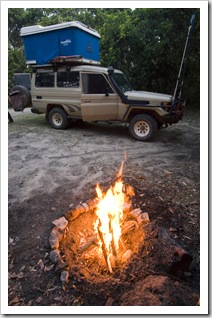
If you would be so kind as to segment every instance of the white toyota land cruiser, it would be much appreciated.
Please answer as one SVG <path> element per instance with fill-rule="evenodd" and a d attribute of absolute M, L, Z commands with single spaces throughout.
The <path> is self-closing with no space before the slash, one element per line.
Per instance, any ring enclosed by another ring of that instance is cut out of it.
<path fill-rule="evenodd" d="M 38 114 L 44 113 L 51 126 L 57 129 L 63 129 L 67 128 L 71 119 L 80 119 L 86 122 L 97 121 L 118 121 L 127 125 L 131 136 L 136 139 L 142 141 L 149 141 L 155 134 L 158 129 L 176 123 L 182 119 L 184 102 L 178 98 L 174 99 L 172 95 L 168 95 L 143 91 L 134 91 L 126 78 L 122 72 L 111 67 L 105 68 L 94 65 L 74 65 L 66 63 L 38 66 L 34 66 L 31 79 L 31 90 L 22 85 L 15 85 L 10 92 L 10 97 L 14 110 L 22 110 L 26 107 L 31 107 L 32 112 Z M 22 84 L 20 80 L 17 84 Z"/>

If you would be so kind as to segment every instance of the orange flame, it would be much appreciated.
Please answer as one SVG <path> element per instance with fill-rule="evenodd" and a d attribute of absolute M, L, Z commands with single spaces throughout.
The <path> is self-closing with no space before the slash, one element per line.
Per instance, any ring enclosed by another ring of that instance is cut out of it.
<path fill-rule="evenodd" d="M 95 230 L 98 232 L 100 231 L 103 242 L 100 242 L 100 245 L 104 244 L 106 249 L 107 257 L 109 260 L 111 255 L 116 256 L 119 250 L 119 242 L 121 235 L 121 223 L 123 218 L 125 202 L 126 204 L 129 200 L 128 197 L 134 195 L 133 187 L 129 186 L 125 187 L 122 180 L 122 175 L 124 162 L 122 162 L 121 166 L 117 175 L 117 180 L 114 186 L 109 188 L 106 193 L 103 193 L 98 183 L 96 189 L 96 190 L 99 201 L 96 212 L 97 216 L 97 219 L 94 225 Z M 110 267 L 109 263 L 108 265 L 109 269 Z"/>

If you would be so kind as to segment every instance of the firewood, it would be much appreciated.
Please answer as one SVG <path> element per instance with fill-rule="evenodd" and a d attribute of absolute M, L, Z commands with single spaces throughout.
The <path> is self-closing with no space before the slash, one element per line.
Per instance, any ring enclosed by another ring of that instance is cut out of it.
<path fill-rule="evenodd" d="M 122 256 L 122 261 L 125 262 L 129 259 L 130 259 L 131 255 L 132 257 L 132 252 L 129 248 L 128 250 L 126 250 Z"/>
<path fill-rule="evenodd" d="M 126 250 L 126 247 L 122 238 L 121 236 L 119 239 L 120 244 L 122 248 L 122 250 Z"/>
<path fill-rule="evenodd" d="M 126 234 L 131 231 L 138 228 L 138 223 L 135 221 L 129 221 L 125 223 L 122 229 L 122 235 Z"/>
<path fill-rule="evenodd" d="M 79 250 L 79 254 L 81 254 L 87 250 L 93 245 L 97 245 L 98 244 L 97 239 L 97 235 L 94 236 L 86 243 L 81 246 Z"/>
<path fill-rule="evenodd" d="M 117 257 L 117 253 L 115 245 L 114 232 L 111 224 L 111 220 L 110 219 L 109 226 L 109 230 L 112 235 L 112 239 L 111 243 L 112 251 L 115 262 L 116 262 Z"/>
<path fill-rule="evenodd" d="M 102 243 L 102 250 L 105 261 L 109 271 L 111 273 L 113 272 L 112 269 L 110 262 L 109 255 L 107 255 L 107 252 L 104 240 L 102 233 L 99 228 L 98 226 L 98 234 L 100 239 Z"/>
<path fill-rule="evenodd" d="M 189 267 L 193 259 L 192 255 L 182 248 L 179 244 L 175 242 L 175 240 L 171 238 L 166 229 L 162 228 L 160 228 L 158 232 L 158 237 L 160 245 L 162 251 L 164 252 L 162 253 L 166 253 L 166 258 L 169 257 L 169 265 L 170 263 L 169 272 L 171 274 L 175 274 L 179 271 L 181 271 L 185 272 L 189 271 Z"/>

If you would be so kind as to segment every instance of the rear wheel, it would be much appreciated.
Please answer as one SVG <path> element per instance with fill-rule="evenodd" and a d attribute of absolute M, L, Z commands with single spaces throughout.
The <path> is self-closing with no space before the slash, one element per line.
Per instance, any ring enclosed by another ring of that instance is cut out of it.
<path fill-rule="evenodd" d="M 139 114 L 141 115 L 137 115 L 132 118 L 129 124 L 129 132 L 132 137 L 137 140 L 142 141 L 148 141 L 152 139 L 155 134 L 157 130 L 157 123 L 155 119 L 151 116 L 146 114 Z"/>
<path fill-rule="evenodd" d="M 49 121 L 50 123 L 53 128 L 58 129 L 65 129 L 67 128 L 69 124 L 69 120 L 66 113 L 63 109 L 59 108 L 53 108 L 49 113 L 49 117 L 48 115 Z"/>

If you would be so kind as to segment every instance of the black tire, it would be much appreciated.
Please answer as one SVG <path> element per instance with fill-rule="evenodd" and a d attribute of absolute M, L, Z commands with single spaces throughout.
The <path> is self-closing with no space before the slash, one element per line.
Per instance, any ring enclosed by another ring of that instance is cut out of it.
<path fill-rule="evenodd" d="M 137 140 L 142 141 L 147 141 L 151 140 L 154 136 L 158 128 L 158 126 L 156 120 L 150 115 L 145 114 L 141 114 L 133 117 L 129 123 L 129 132 L 132 137 Z"/>
<path fill-rule="evenodd" d="M 66 129 L 68 127 L 69 123 L 69 118 L 68 118 L 66 113 L 63 109 L 55 107 L 56 108 L 54 108 L 50 110 L 48 118 L 49 118 L 49 121 L 52 127 L 56 129 Z"/>
<path fill-rule="evenodd" d="M 27 107 L 31 106 L 31 94 L 29 90 L 25 87 L 20 85 L 15 85 L 11 90 L 9 95 L 10 97 L 11 102 L 13 107 L 15 111 L 22 111 Z M 19 96 L 20 94 L 20 102 L 17 103 L 17 100 L 16 103 L 13 99 L 13 96 L 18 94 Z"/>

